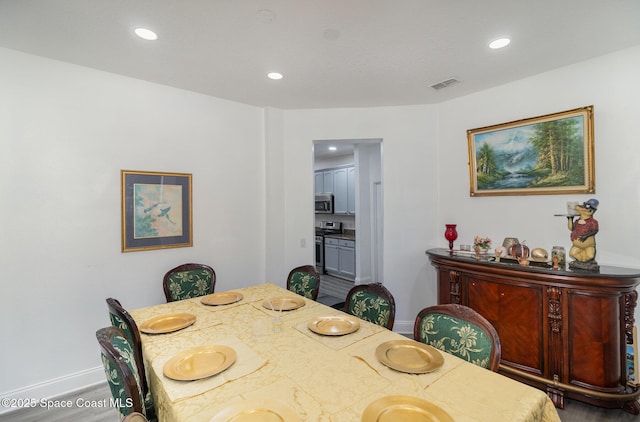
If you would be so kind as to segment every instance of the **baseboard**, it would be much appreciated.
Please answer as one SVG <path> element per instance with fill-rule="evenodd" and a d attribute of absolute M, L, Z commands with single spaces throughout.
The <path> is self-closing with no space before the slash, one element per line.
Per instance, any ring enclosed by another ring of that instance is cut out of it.
<path fill-rule="evenodd" d="M 364 277 L 357 277 L 355 281 L 355 284 L 369 284 L 373 283 L 373 280 L 371 276 L 368 276 Z"/>
<path fill-rule="evenodd" d="M 79 390 L 91 387 L 101 383 L 106 383 L 104 368 L 100 366 L 92 368 L 22 388 L 0 394 L 0 399 L 4 403 L 5 399 L 12 401 L 34 400 L 39 401 L 43 399 L 47 400 L 63 396 L 77 392 Z M 0 406 L 0 415 L 6 413 L 20 409 L 18 407 L 8 407 Z"/>
<path fill-rule="evenodd" d="M 400 334 L 413 338 L 414 321 L 397 321 L 397 319 L 394 323 L 393 331 Z"/>

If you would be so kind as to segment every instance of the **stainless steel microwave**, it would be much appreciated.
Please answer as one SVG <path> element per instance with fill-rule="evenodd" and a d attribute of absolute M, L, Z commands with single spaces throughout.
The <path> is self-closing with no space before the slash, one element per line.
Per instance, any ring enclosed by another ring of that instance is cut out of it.
<path fill-rule="evenodd" d="M 334 198 L 333 194 L 316 194 L 315 197 L 315 214 L 333 214 L 334 210 Z"/>

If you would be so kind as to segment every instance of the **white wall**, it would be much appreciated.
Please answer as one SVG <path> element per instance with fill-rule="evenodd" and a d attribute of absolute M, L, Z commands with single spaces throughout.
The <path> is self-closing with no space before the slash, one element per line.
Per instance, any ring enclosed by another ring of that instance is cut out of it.
<path fill-rule="evenodd" d="M 264 200 L 266 211 L 266 235 L 263 241 L 265 250 L 266 280 L 286 280 L 289 271 L 284 267 L 287 250 L 285 246 L 284 230 L 286 226 L 284 179 L 286 165 L 284 161 L 284 146 L 282 141 L 284 128 L 282 111 L 277 109 L 269 108 L 265 110 L 265 160 L 266 164 L 265 181 L 265 196 Z M 312 201 L 312 194 L 310 193 L 307 200 Z M 310 248 L 314 248 L 309 240 L 308 244 Z"/>
<path fill-rule="evenodd" d="M 584 200 L 592 195 L 554 195 L 469 198 L 466 130 L 591 104 L 595 105 L 596 195 L 601 204 L 596 216 L 600 223 L 598 262 L 640 268 L 635 242 L 640 236 L 636 219 L 640 205 L 637 134 L 640 46 L 438 105 L 320 110 L 265 110 L 0 49 L 0 191 L 3 195 L 0 210 L 0 257 L 4 302 L 0 312 L 4 326 L 0 355 L 0 395 L 50 381 L 60 394 L 60 379 L 99 366 L 94 330 L 108 324 L 104 299 L 110 296 L 122 299 L 126 307 L 135 308 L 162 302 L 161 279 L 167 268 L 190 260 L 211 263 L 218 273 L 219 291 L 264 281 L 282 282 L 291 267 L 313 261 L 313 139 L 382 139 L 384 194 L 384 279 L 397 301 L 396 328 L 407 333 L 419 308 L 436 303 L 435 273 L 423 251 L 444 245 L 444 223 L 458 223 L 460 242 L 469 242 L 477 233 L 497 240 L 513 235 L 533 246 L 569 245 L 565 222 L 552 214 L 562 212 L 567 199 Z M 122 254 L 120 250 L 120 169 L 192 172 L 194 177 L 194 247 Z"/>
<path fill-rule="evenodd" d="M 396 330 L 410 332 L 414 317 L 420 309 L 436 302 L 435 273 L 423 252 L 428 248 L 448 245 L 443 237 L 445 223 L 458 223 L 459 243 L 470 243 L 475 235 L 488 236 L 500 245 L 504 237 L 515 236 L 532 247 L 543 247 L 550 251 L 552 245 L 570 245 L 566 219 L 552 216 L 563 211 L 567 200 L 583 201 L 593 196 L 600 200 L 600 208 L 595 216 L 600 224 L 597 259 L 601 265 L 616 265 L 640 268 L 640 259 L 635 244 L 640 237 L 640 225 L 635 222 L 640 208 L 640 171 L 637 163 L 640 152 L 636 124 L 640 115 L 640 87 L 636 72 L 640 67 L 640 46 L 437 105 L 323 110 L 303 110 L 285 111 L 285 143 L 288 154 L 298 157 L 290 171 L 300 174 L 309 173 L 309 179 L 285 177 L 289 198 L 305 197 L 312 188 L 311 165 L 307 152 L 312 139 L 383 138 L 384 217 L 384 283 L 395 296 L 397 305 Z M 589 105 L 595 106 L 596 195 L 541 195 L 470 198 L 466 130 Z M 289 232 L 303 233 L 308 224 L 302 221 L 299 226 L 292 220 Z M 296 214 L 301 204 L 284 206 Z M 296 250 L 295 237 L 284 243 Z"/>
<path fill-rule="evenodd" d="M 474 235 L 489 236 L 500 246 L 504 237 L 513 236 L 533 247 L 542 247 L 550 251 L 553 245 L 570 246 L 569 233 L 565 217 L 553 217 L 554 213 L 563 213 L 568 200 L 583 201 L 593 196 L 601 202 L 594 217 L 599 221 L 600 231 L 597 236 L 597 259 L 600 264 L 628 266 L 640 268 L 640 258 L 635 245 L 640 236 L 640 225 L 637 221 L 640 204 L 640 145 L 637 126 L 640 116 L 638 70 L 640 66 L 640 46 L 617 53 L 563 68 L 445 103 L 440 105 L 440 152 L 437 160 L 440 191 L 438 227 L 444 227 L 445 223 L 458 223 L 459 243 L 471 243 Z M 580 107 L 594 105 L 595 171 L 596 193 L 592 195 L 551 195 L 482 197 L 470 198 L 469 193 L 468 151 L 466 140 L 466 130 Z"/>
<path fill-rule="evenodd" d="M 298 247 L 298 238 L 305 232 L 307 237 L 312 235 L 312 222 L 300 217 L 302 206 L 311 211 L 311 204 L 305 205 L 299 203 L 297 198 L 307 198 L 313 190 L 312 160 L 308 152 L 314 140 L 339 139 L 382 139 L 384 198 L 384 283 L 395 296 L 397 307 L 396 320 L 409 321 L 415 318 L 414 311 L 435 295 L 435 284 L 427 282 L 427 274 L 432 271 L 424 253 L 425 249 L 436 246 L 439 229 L 437 225 L 437 188 L 436 177 L 437 143 L 437 105 L 320 110 L 285 110 L 285 149 L 288 155 L 298 158 L 287 162 L 285 181 L 286 200 L 293 200 L 284 206 L 288 215 L 288 237 L 284 244 L 290 247 L 291 255 L 302 253 Z M 313 260 L 313 250 L 309 250 L 304 259 Z"/>
<path fill-rule="evenodd" d="M 109 324 L 105 301 L 108 296 L 118 298 L 130 309 L 164 302 L 161 283 L 165 271 L 179 264 L 192 261 L 212 264 L 218 275 L 217 291 L 264 282 L 265 184 L 264 123 L 261 109 L 11 51 L 0 48 L 0 220 L 0 253 L 3 302 L 0 311 L 3 329 L 0 352 L 0 395 L 21 388 L 76 374 L 84 379 L 104 379 L 94 331 Z M 187 248 L 120 253 L 120 169 L 193 173 L 194 247 Z M 88 376 L 82 372 L 92 368 L 100 370 Z M 44 386 L 41 394 L 50 393 Z"/>

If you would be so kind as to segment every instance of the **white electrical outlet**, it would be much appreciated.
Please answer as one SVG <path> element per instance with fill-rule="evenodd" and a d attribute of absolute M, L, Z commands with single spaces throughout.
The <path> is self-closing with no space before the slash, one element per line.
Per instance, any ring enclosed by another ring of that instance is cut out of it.
<path fill-rule="evenodd" d="M 300 247 L 302 248 L 306 248 L 306 240 L 305 238 L 301 238 L 300 241 Z"/>

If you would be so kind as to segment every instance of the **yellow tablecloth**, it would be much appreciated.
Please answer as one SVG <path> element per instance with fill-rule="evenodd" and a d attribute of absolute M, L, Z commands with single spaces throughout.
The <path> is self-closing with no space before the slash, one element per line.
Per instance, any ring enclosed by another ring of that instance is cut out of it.
<path fill-rule="evenodd" d="M 281 313 L 284 327 L 281 332 L 255 332 L 255 322 L 260 320 L 269 325 L 276 314 L 260 305 L 265 298 L 294 294 L 272 284 L 262 284 L 238 290 L 245 297 L 233 306 L 214 307 L 201 304 L 199 298 L 170 303 L 132 311 L 132 315 L 139 325 L 150 318 L 167 313 L 188 312 L 196 316 L 196 322 L 191 326 L 171 334 L 151 335 L 142 334 L 143 349 L 152 393 L 161 422 L 184 421 L 194 422 L 209 421 L 220 411 L 242 400 L 277 399 L 290 405 L 303 421 L 359 421 L 364 410 L 373 400 L 391 395 L 410 395 L 432 402 L 446 411 L 458 422 L 497 422 L 534 421 L 559 422 L 559 417 L 551 401 L 543 392 L 444 353 L 445 362 L 442 368 L 430 374 L 415 375 L 396 372 L 379 363 L 375 357 L 375 347 L 386 341 L 407 338 L 364 321 L 357 332 L 343 337 L 323 337 L 304 330 L 306 323 L 318 316 L 335 315 L 336 310 L 307 299 L 305 305 L 298 309 Z M 238 363 L 243 358 L 243 367 L 228 370 L 207 380 L 184 382 L 171 381 L 162 374 L 162 366 L 172 355 L 192 347 L 224 343 L 238 349 Z"/>

